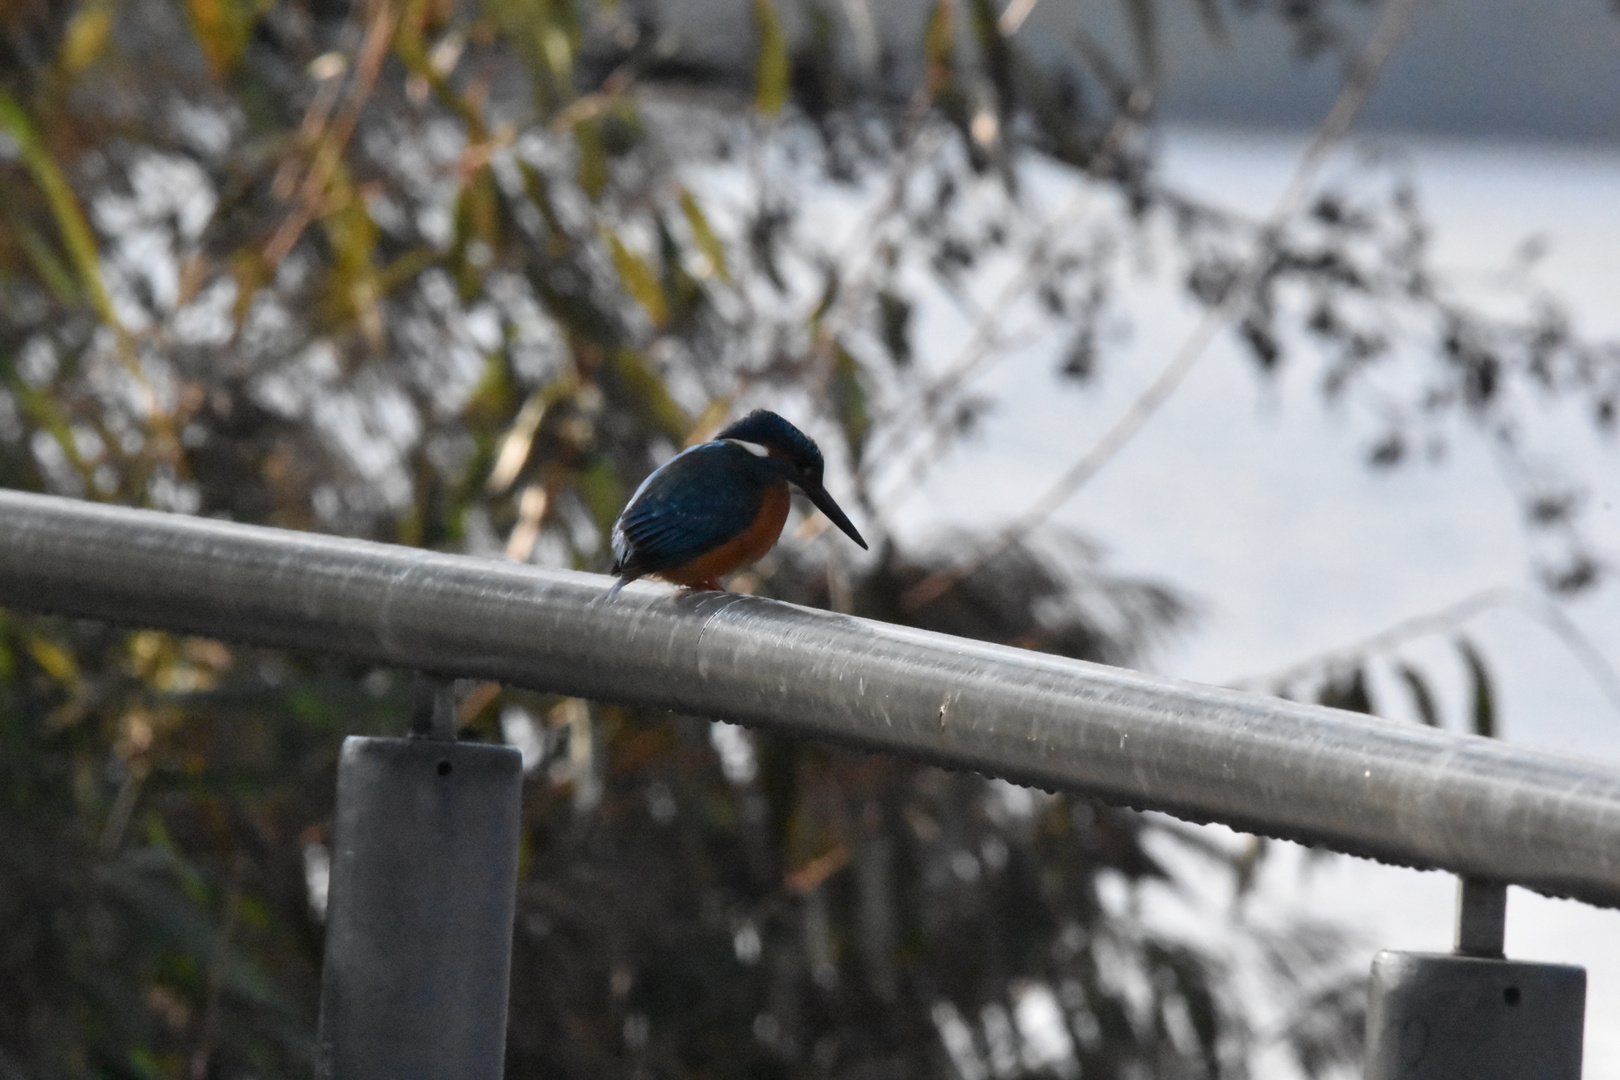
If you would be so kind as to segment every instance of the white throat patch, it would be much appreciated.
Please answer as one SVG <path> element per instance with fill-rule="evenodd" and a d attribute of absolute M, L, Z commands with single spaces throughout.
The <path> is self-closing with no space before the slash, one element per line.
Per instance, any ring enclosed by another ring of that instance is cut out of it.
<path fill-rule="evenodd" d="M 769 456 L 769 450 L 764 446 L 760 444 L 744 440 L 733 439 L 724 440 L 741 447 L 757 457 L 765 457 Z"/>

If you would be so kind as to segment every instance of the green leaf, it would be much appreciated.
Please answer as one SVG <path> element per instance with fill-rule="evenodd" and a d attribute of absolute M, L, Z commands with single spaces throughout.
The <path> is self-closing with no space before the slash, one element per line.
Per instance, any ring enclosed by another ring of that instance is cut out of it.
<path fill-rule="evenodd" d="M 230 273 L 236 284 L 236 297 L 232 309 L 233 326 L 240 332 L 252 308 L 253 302 L 260 289 L 269 284 L 273 277 L 273 271 L 264 259 L 262 251 L 256 247 L 243 247 L 232 253 L 229 259 Z"/>
<path fill-rule="evenodd" d="M 753 17 L 759 40 L 756 68 L 756 108 L 762 114 L 772 117 L 778 115 L 788 99 L 790 88 L 791 67 L 786 36 L 773 0 L 753 0 Z"/>
<path fill-rule="evenodd" d="M 695 276 L 688 271 L 682 249 L 670 227 L 667 215 L 660 211 L 654 214 L 653 223 L 657 231 L 659 255 L 660 285 L 671 309 L 673 320 L 685 320 L 702 304 L 705 291 Z"/>
<path fill-rule="evenodd" d="M 81 678 L 78 664 L 73 654 L 49 637 L 26 630 L 20 637 L 29 654 L 40 667 L 57 682 L 66 686 L 77 685 Z"/>
<path fill-rule="evenodd" d="M 580 28 L 574 3 L 569 0 L 484 0 L 480 6 L 516 50 L 527 68 L 540 116 L 549 120 L 557 110 L 573 99 L 575 92 L 574 65 L 580 40 Z"/>
<path fill-rule="evenodd" d="M 171 1062 L 166 1062 L 153 1050 L 145 1046 L 136 1045 L 129 1050 L 127 1064 L 133 1075 L 151 1080 L 160 1080 L 173 1074 Z"/>
<path fill-rule="evenodd" d="M 258 17 L 255 6 L 239 0 L 186 0 L 186 7 L 195 37 L 215 76 L 223 77 L 234 71 L 246 49 Z"/>
<path fill-rule="evenodd" d="M 1004 116 L 1010 113 L 1014 103 L 1013 60 L 1011 48 L 1007 39 L 1000 33 L 999 14 L 991 0 L 972 0 L 973 16 L 972 22 L 985 67 L 998 96 L 998 111 Z"/>
<path fill-rule="evenodd" d="M 501 440 L 494 464 L 486 481 L 485 490 L 491 495 L 501 495 L 509 490 L 529 459 L 535 438 L 548 409 L 555 399 L 555 388 L 573 380 L 559 379 L 533 392 L 518 412 L 509 429 Z M 504 366 L 492 362 L 491 366 L 500 370 L 504 379 Z"/>
<path fill-rule="evenodd" d="M 928 73 L 927 86 L 930 99 L 954 81 L 955 57 L 954 0 L 938 0 L 929 18 L 924 35 L 924 49 Z"/>
<path fill-rule="evenodd" d="M 541 215 L 550 234 L 548 239 L 555 250 L 552 254 L 559 254 L 568 248 L 569 238 L 557 215 L 552 196 L 550 178 L 535 167 L 533 163 L 520 158 L 518 164 L 523 180 L 524 194 Z"/>
<path fill-rule="evenodd" d="M 837 265 L 827 265 L 826 270 L 823 291 L 809 319 L 809 325 L 813 328 L 818 327 L 823 319 L 837 301 L 841 290 L 841 276 Z"/>
<path fill-rule="evenodd" d="M 34 388 L 13 374 L 9 386 L 23 415 L 52 437 L 84 483 L 87 492 L 95 492 L 94 469 L 82 457 L 68 417 L 55 397 L 47 391 Z"/>
<path fill-rule="evenodd" d="M 1409 665 L 1401 664 L 1397 669 L 1398 674 L 1406 684 L 1415 707 L 1424 725 L 1438 728 L 1442 726 L 1435 698 L 1426 681 L 1418 671 Z"/>
<path fill-rule="evenodd" d="M 678 445 L 682 443 L 693 425 L 691 419 L 675 400 L 644 354 L 632 348 L 623 348 L 616 351 L 613 357 L 613 371 L 627 392 L 640 402 L 643 419 L 651 426 L 665 434 Z"/>
<path fill-rule="evenodd" d="M 1493 689 L 1487 666 L 1478 650 L 1466 636 L 1458 636 L 1455 643 L 1469 671 L 1471 685 L 1473 726 L 1475 734 L 1494 739 L 1498 733 Z"/>
<path fill-rule="evenodd" d="M 910 301 L 888 290 L 883 290 L 878 293 L 881 338 L 894 363 L 901 368 L 908 365 L 912 358 L 910 335 L 910 325 L 913 307 Z"/>
<path fill-rule="evenodd" d="M 611 465 L 606 459 L 596 459 L 579 474 L 576 481 L 576 489 L 598 527 L 604 535 L 608 533 L 624 504 L 625 494 L 615 475 Z"/>
<path fill-rule="evenodd" d="M 844 434 L 854 464 L 857 468 L 861 462 L 865 441 L 871 427 L 865 392 L 860 380 L 860 364 L 840 342 L 834 342 L 835 359 L 830 389 L 834 411 Z"/>
<path fill-rule="evenodd" d="M 572 11 L 572 5 L 567 3 L 550 3 L 537 5 L 543 13 L 543 20 L 538 27 L 538 54 L 551 75 L 552 83 L 558 94 L 558 100 L 566 100 L 573 84 L 575 56 L 579 42 L 579 28 Z"/>
<path fill-rule="evenodd" d="M 499 257 L 505 232 L 503 228 L 501 198 L 491 170 L 486 166 L 469 179 L 459 194 L 455 206 L 455 235 L 450 262 L 457 276 L 462 302 L 469 302 L 476 296 L 489 265 Z M 470 257 L 476 240 L 481 245 L 484 258 L 477 260 Z"/>
<path fill-rule="evenodd" d="M 603 225 L 602 232 L 610 250 L 612 261 L 626 290 L 640 303 L 655 326 L 661 327 L 667 323 L 669 314 L 667 301 L 656 273 L 647 261 L 629 249 L 611 229 Z"/>
<path fill-rule="evenodd" d="M 1162 69 L 1160 32 L 1156 0 L 1122 0 L 1134 45 L 1137 52 L 1139 72 L 1142 80 L 1151 84 L 1157 84 Z"/>
<path fill-rule="evenodd" d="M 102 56 L 112 35 L 114 20 L 114 12 L 110 3 L 86 3 L 72 18 L 63 37 L 58 56 L 58 62 L 64 74 L 70 79 L 79 75 Z"/>
<path fill-rule="evenodd" d="M 1317 698 L 1319 705 L 1372 715 L 1375 711 L 1368 689 L 1364 667 L 1358 665 L 1351 670 L 1330 676 L 1318 692 Z"/>
<path fill-rule="evenodd" d="M 731 280 L 724 247 L 695 198 L 690 191 L 683 188 L 679 196 L 680 205 L 697 247 L 708 261 L 713 273 L 729 284 Z"/>
<path fill-rule="evenodd" d="M 114 309 L 101 274 L 98 244 L 76 196 L 63 173 L 40 140 L 27 113 L 9 93 L 0 87 L 0 130 L 10 135 L 16 144 L 23 163 L 45 196 L 75 269 L 96 312 L 103 322 L 121 333 L 123 329 Z"/>
<path fill-rule="evenodd" d="M 345 164 L 340 161 L 332 170 L 327 197 L 328 210 L 321 218 L 321 226 L 331 251 L 328 282 L 323 298 L 327 314 L 338 326 L 353 320 L 374 348 L 381 348 L 386 332 L 379 303 L 382 296 L 375 259 L 380 233 Z"/>
<path fill-rule="evenodd" d="M 602 135 L 601 123 L 597 117 L 587 117 L 574 124 L 573 133 L 579 156 L 576 178 L 581 188 L 593 202 L 599 200 L 610 180 L 609 163 Z"/>
<path fill-rule="evenodd" d="M 58 259 L 49 242 L 26 221 L 8 212 L 7 217 L 24 251 L 45 285 L 62 304 L 73 307 L 83 297 L 80 288 L 71 271 Z"/>

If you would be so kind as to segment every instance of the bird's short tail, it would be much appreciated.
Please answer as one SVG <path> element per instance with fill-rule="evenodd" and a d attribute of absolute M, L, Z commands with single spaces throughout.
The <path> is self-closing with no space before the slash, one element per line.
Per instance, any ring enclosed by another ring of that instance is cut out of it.
<path fill-rule="evenodd" d="M 605 598 L 609 600 L 613 599 L 625 586 L 636 579 L 637 575 L 625 575 L 620 577 L 608 591 Z"/>

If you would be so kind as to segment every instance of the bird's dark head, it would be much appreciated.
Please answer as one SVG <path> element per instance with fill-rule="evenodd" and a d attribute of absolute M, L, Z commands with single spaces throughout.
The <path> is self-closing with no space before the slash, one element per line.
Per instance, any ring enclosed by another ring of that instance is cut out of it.
<path fill-rule="evenodd" d="M 824 478 L 824 460 L 816 443 L 796 427 L 776 413 L 766 410 L 757 410 L 722 430 L 715 438 L 749 444 L 761 448 L 774 458 L 786 465 L 795 476 L 820 485 Z"/>
<path fill-rule="evenodd" d="M 742 444 L 753 453 L 765 455 L 783 466 L 788 479 L 802 490 L 821 511 L 847 535 L 863 548 L 867 547 L 866 542 L 824 488 L 824 459 L 815 441 L 777 414 L 767 410 L 757 410 L 719 432 L 716 438 Z"/>

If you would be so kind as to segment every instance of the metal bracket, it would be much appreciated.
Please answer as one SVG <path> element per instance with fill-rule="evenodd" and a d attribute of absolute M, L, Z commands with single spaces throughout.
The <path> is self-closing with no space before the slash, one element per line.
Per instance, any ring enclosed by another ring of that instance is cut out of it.
<path fill-rule="evenodd" d="M 1458 880 L 1458 903 L 1455 951 L 1458 955 L 1499 959 L 1504 957 L 1506 901 L 1506 883 L 1463 877 Z"/>
<path fill-rule="evenodd" d="M 521 754 L 512 747 L 436 740 L 350 737 L 344 743 L 339 766 L 316 1075 L 319 1080 L 371 1080 L 383 1077 L 409 1077 L 413 1080 L 498 1080 L 502 1077 L 520 823 Z"/>
<path fill-rule="evenodd" d="M 457 738 L 457 706 L 454 681 L 432 677 L 418 670 L 413 677 L 413 707 L 411 721 L 411 738 L 428 739 L 454 743 Z"/>
<path fill-rule="evenodd" d="M 1374 958 L 1369 995 L 1365 1080 L 1580 1080 L 1586 977 L 1583 967 L 1503 960 L 1506 888 L 1502 883 L 1464 878 L 1459 887 L 1457 950 L 1453 955 L 1383 951 Z"/>

